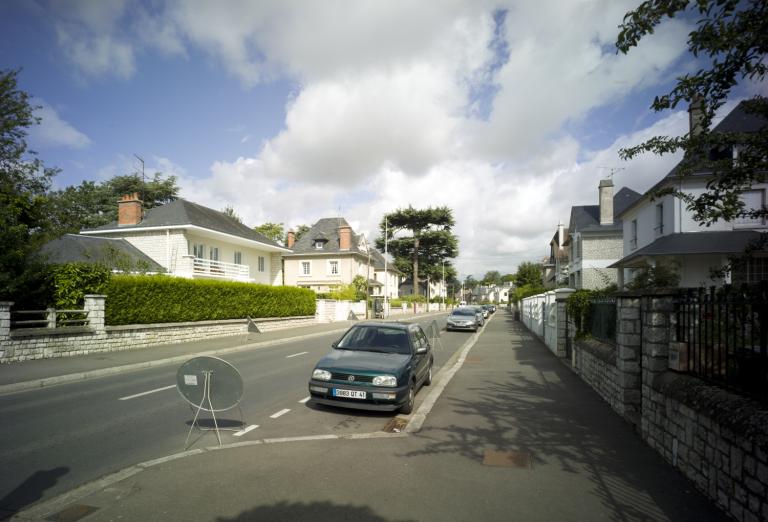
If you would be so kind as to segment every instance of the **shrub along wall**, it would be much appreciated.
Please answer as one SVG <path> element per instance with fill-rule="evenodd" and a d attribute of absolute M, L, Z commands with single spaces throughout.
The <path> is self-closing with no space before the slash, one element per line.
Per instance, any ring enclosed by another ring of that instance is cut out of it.
<path fill-rule="evenodd" d="M 103 291 L 108 297 L 106 301 L 105 321 L 106 325 L 117 325 L 184 322 L 227 319 L 308 316 L 315 315 L 315 293 L 311 290 L 293 287 L 277 287 L 248 283 L 214 281 L 210 280 L 194 280 L 157 275 L 147 276 L 114 276 Z"/>

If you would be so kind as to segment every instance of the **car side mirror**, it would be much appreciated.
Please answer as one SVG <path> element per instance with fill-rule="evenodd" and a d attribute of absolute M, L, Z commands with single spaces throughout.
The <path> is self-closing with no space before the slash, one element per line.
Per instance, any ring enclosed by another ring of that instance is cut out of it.
<path fill-rule="evenodd" d="M 427 347 L 420 347 L 416 350 L 416 354 L 423 354 L 427 353 L 428 349 Z"/>
<path fill-rule="evenodd" d="M 331 347 L 335 349 L 336 348 L 338 347 L 338 341 L 336 341 L 331 344 Z"/>

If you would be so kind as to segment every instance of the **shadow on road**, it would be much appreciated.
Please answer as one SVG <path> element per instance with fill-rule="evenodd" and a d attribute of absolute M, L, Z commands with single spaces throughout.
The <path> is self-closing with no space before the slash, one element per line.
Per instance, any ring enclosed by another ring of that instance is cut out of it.
<path fill-rule="evenodd" d="M 375 513 L 368 507 L 364 506 L 337 505 L 329 502 L 295 503 L 282 502 L 269 506 L 260 506 L 241 513 L 233 518 L 216 518 L 217 522 L 285 521 L 294 521 L 298 522 L 305 521 L 317 522 L 330 521 L 383 522 L 389 522 Z M 403 520 L 397 522 L 411 522 Z"/>
<path fill-rule="evenodd" d="M 53 487 L 57 482 L 59 478 L 69 473 L 70 469 L 67 467 L 57 467 L 52 469 L 36 471 L 17 487 L 6 495 L 0 500 L 0 520 L 5 520 L 24 508 L 40 500 L 46 490 Z"/>

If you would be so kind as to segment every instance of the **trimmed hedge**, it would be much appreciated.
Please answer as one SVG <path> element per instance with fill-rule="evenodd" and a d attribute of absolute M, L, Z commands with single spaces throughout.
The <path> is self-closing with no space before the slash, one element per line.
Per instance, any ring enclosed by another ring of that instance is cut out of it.
<path fill-rule="evenodd" d="M 251 318 L 306 316 L 315 315 L 315 294 L 312 290 L 294 287 L 278 287 L 248 283 L 201 280 L 192 280 L 161 275 L 115 275 L 105 289 L 106 298 L 105 324 L 110 325 L 143 324 Z"/>

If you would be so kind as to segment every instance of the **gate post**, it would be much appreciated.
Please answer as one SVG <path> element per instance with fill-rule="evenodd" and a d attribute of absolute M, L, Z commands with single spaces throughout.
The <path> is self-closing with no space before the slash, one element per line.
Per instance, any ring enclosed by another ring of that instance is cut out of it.
<path fill-rule="evenodd" d="M 628 293 L 617 294 L 616 303 L 617 310 L 616 319 L 616 359 L 618 398 L 616 409 L 631 423 L 637 425 L 640 420 L 642 404 L 642 376 L 641 372 L 642 348 L 641 300 L 639 296 Z"/>
<path fill-rule="evenodd" d="M 642 333 L 641 337 L 642 349 L 642 411 L 652 411 L 652 408 L 645 406 L 646 402 L 652 401 L 654 379 L 669 369 L 669 348 L 671 316 L 673 310 L 674 302 L 672 292 L 662 290 L 654 293 L 646 293 L 642 299 Z M 643 417 L 641 424 L 641 431 L 643 438 L 647 440 L 649 436 L 649 422 Z"/>

